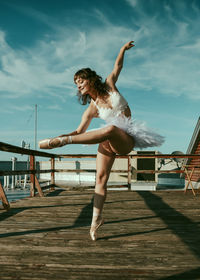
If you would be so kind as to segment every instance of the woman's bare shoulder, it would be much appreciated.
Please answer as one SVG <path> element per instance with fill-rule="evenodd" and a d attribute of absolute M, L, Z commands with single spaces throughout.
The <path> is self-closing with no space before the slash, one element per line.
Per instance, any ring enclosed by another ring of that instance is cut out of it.
<path fill-rule="evenodd" d="M 88 114 L 92 117 L 98 117 L 98 113 L 97 106 L 96 106 L 94 101 L 92 98 L 89 106 L 87 110 L 88 110 Z"/>

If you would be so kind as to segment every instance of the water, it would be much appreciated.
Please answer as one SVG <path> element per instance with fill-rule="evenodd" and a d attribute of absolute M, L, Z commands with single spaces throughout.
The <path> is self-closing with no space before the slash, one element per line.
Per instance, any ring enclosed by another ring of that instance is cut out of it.
<path fill-rule="evenodd" d="M 24 198 L 30 197 L 30 188 L 22 189 L 18 188 L 16 189 L 4 190 L 6 195 L 9 202 L 13 202 Z M 2 204 L 1 201 L 0 199 L 0 204 Z"/>
<path fill-rule="evenodd" d="M 25 198 L 30 196 L 30 186 L 27 185 L 26 188 L 23 188 L 18 185 L 13 189 L 9 188 L 8 190 L 4 189 L 5 192 L 7 197 L 8 201 L 11 202 Z M 8 171 L 12 170 L 12 161 L 0 161 L 0 170 L 3 171 Z M 29 169 L 29 166 L 27 161 L 16 161 L 15 168 L 15 170 L 25 170 Z M 0 181 L 2 185 L 3 187 L 4 185 L 4 176 L 0 176 Z M 12 180 L 12 176 L 9 176 L 9 186 L 11 186 Z M 22 175 L 21 177 L 22 181 L 24 179 L 24 175 Z M 0 199 L 0 201 L 0 206 L 2 203 Z M 15 176 L 15 178 L 18 177 L 19 179 L 19 176 Z"/>
<path fill-rule="evenodd" d="M 15 170 L 28 170 L 29 168 L 29 163 L 26 161 L 16 161 L 15 166 Z M 0 161 L 0 170 L 3 171 L 11 171 L 12 169 L 12 161 Z M 4 182 L 4 176 L 0 176 L 0 180 L 3 186 Z M 12 180 L 12 176 L 9 176 L 9 182 L 11 185 Z M 39 169 L 39 162 L 36 162 L 36 169 Z M 21 175 L 21 179 L 24 179 L 24 175 Z"/>

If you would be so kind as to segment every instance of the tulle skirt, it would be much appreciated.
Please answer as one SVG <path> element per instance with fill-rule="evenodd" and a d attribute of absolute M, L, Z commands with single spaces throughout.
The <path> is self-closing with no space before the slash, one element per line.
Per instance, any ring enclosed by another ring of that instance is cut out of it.
<path fill-rule="evenodd" d="M 106 126 L 109 125 L 114 125 L 118 127 L 134 138 L 135 144 L 135 148 L 143 149 L 144 148 L 160 146 L 164 143 L 164 137 L 160 135 L 151 129 L 147 127 L 145 123 L 141 121 L 136 120 L 122 116 L 118 116 L 118 117 L 106 120 Z"/>

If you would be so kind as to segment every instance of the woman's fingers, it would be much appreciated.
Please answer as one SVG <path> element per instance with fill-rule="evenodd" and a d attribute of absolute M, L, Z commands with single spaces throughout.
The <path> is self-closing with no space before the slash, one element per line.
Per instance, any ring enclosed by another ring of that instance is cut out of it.
<path fill-rule="evenodd" d="M 135 46 L 134 43 L 134 41 L 130 41 L 128 46 L 130 47 L 128 48 L 131 48 Z"/>
<path fill-rule="evenodd" d="M 134 41 L 131 41 L 125 44 L 125 49 L 127 50 L 135 46 L 134 43 Z"/>

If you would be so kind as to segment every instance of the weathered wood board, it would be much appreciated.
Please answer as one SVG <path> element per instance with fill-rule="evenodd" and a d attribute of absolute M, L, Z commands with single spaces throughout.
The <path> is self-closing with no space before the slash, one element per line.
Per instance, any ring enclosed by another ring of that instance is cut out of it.
<path fill-rule="evenodd" d="M 92 190 L 78 190 L 57 190 L 44 197 L 27 198 L 11 204 L 11 210 L 7 213 L 0 204 L 0 279 L 14 280 L 23 279 L 39 280 L 64 279 L 93 279 L 97 280 L 116 279 L 200 279 L 200 195 L 194 197 L 189 191 L 186 195 L 182 192 L 176 191 L 149 192 L 109 191 L 104 210 L 105 223 L 99 231 L 99 239 L 95 242 L 90 241 L 89 228 L 92 212 Z"/>

